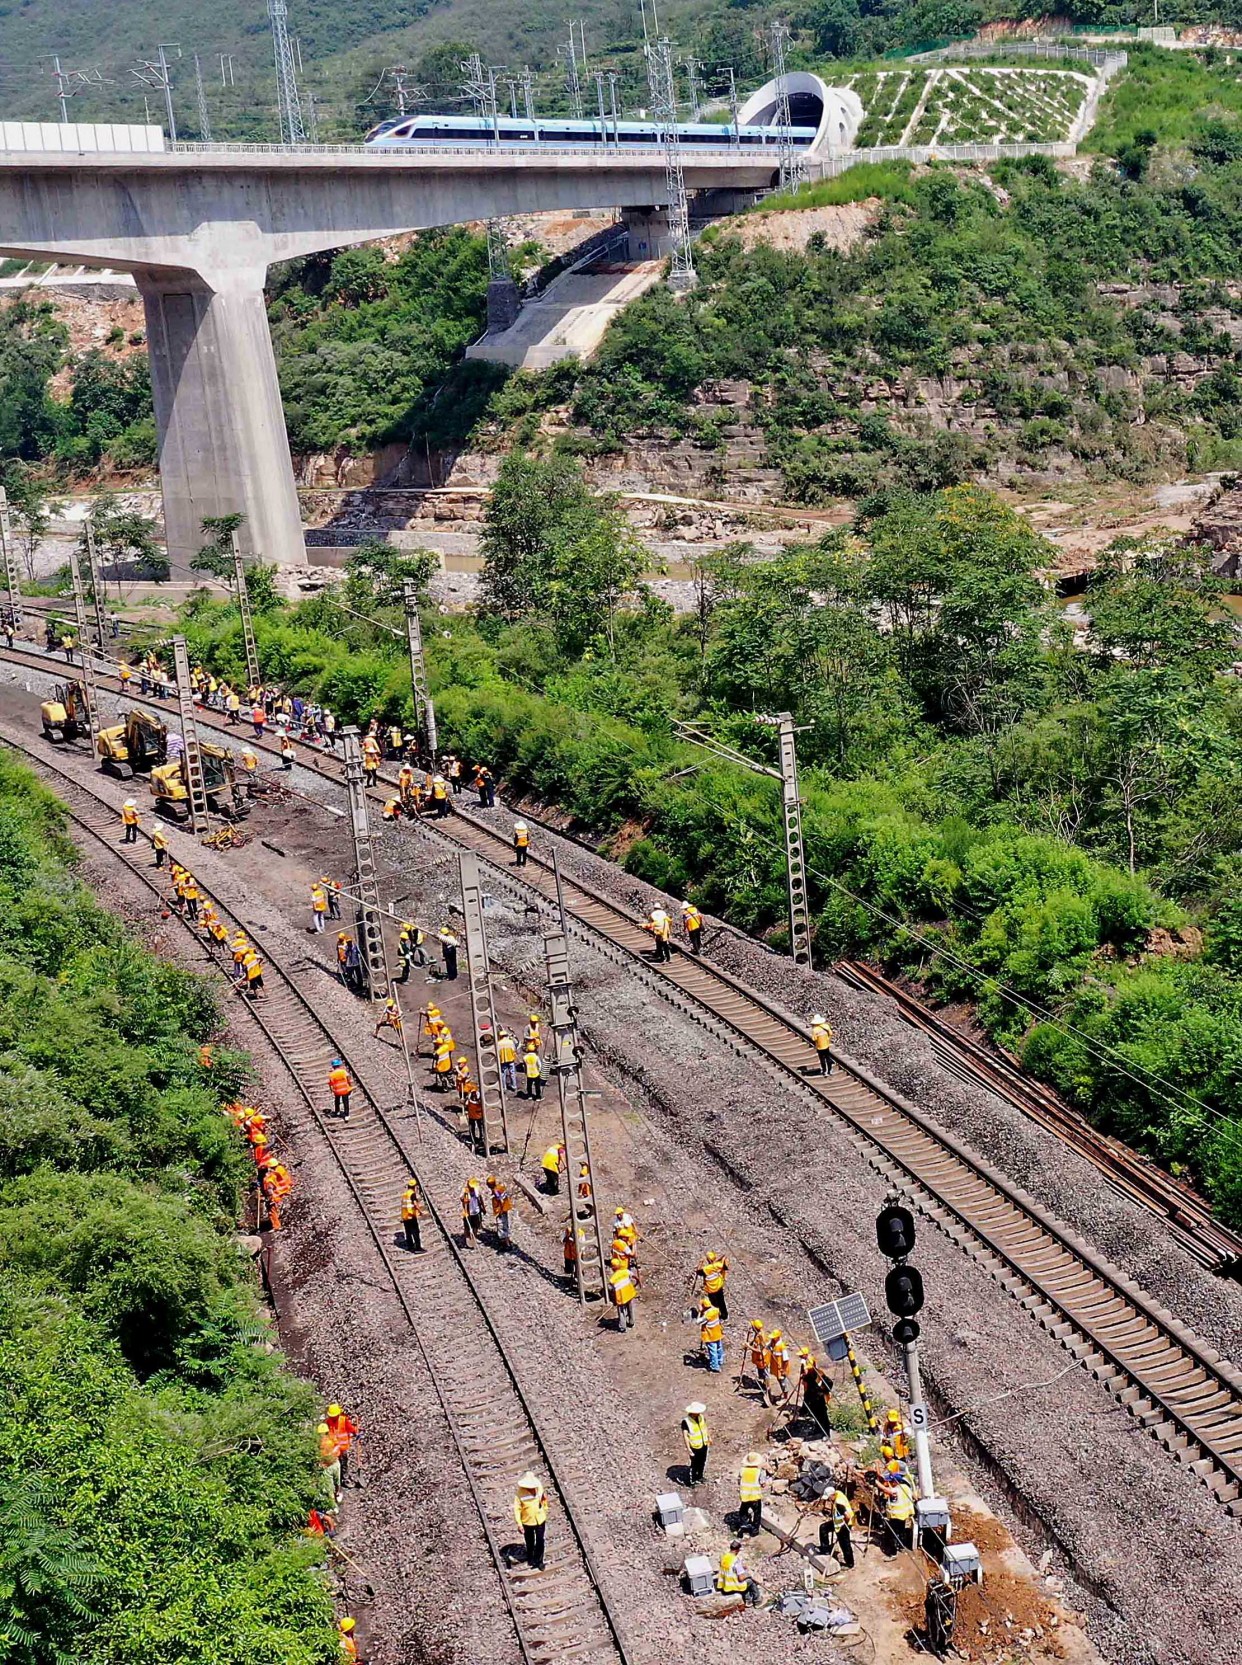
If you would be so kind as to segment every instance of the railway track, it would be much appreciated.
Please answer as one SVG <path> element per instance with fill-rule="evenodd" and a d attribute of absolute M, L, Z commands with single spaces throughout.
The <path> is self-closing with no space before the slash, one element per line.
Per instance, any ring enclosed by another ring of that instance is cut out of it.
<path fill-rule="evenodd" d="M 315 1133 L 330 1149 L 375 1245 L 433 1385 L 459 1454 L 526 1665 L 629 1665 L 621 1624 L 602 1591 L 566 1485 L 463 1254 L 447 1224 L 457 1201 L 434 1176 L 417 1168 L 390 1113 L 364 1088 L 367 1068 L 356 1063 L 264 943 L 266 997 L 261 1004 L 245 1004 L 295 1081 L 306 1112 L 301 1131 Z M 131 858 L 116 840 L 116 807 L 51 757 L 5 733 L 3 740 L 64 781 L 70 794 L 89 799 L 96 813 L 66 804 L 74 825 L 164 901 L 165 891 L 145 864 Z M 541 1474 L 549 1494 L 553 1524 L 545 1569 L 537 1573 L 509 1549 L 515 1533 L 511 1510 L 516 1477 L 529 1468 Z M 400 1249 L 395 1225 L 405 1181 L 416 1172 L 428 1210 L 420 1255 Z M 342 1122 L 322 1109 L 327 1062 L 334 1057 L 344 1058 L 356 1084 L 349 1120 Z M 244 930 L 241 919 L 199 880 L 223 919 Z M 185 928 L 215 965 L 198 932 L 186 923 Z"/>
<path fill-rule="evenodd" d="M 1127 1146 L 1099 1131 L 1051 1090 L 1026 1075 L 1016 1063 L 955 1030 L 900 986 L 868 965 L 853 961 L 837 964 L 834 974 L 850 986 L 892 1000 L 903 1020 L 927 1036 L 939 1064 L 967 1085 L 983 1086 L 1017 1106 L 1030 1119 L 1054 1134 L 1065 1145 L 1095 1164 L 1114 1191 L 1159 1215 L 1179 1242 L 1209 1270 L 1235 1276 L 1242 1274 L 1242 1237 L 1214 1218 L 1205 1199 L 1194 1189 Z"/>
<path fill-rule="evenodd" d="M 1242 1517 L 1242 1373 L 995 1168 L 854 1062 L 841 1057 L 832 1077 L 820 1078 L 810 1036 L 793 1018 L 714 964 L 680 953 L 657 967 L 647 957 L 650 940 L 638 921 L 582 881 L 566 878 L 562 888 L 567 912 L 595 945 L 645 978 L 675 1004 L 742 1051 L 752 1047 L 775 1076 L 842 1123 L 878 1173 L 897 1186 L 1103 1384 L 1146 1431 L 1193 1471 L 1231 1514 Z M 448 841 L 477 850 L 503 883 L 551 901 L 557 892 L 552 868 L 532 854 L 519 879 L 510 867 L 509 839 L 476 814 L 461 812 L 429 825 Z M 343 776 L 340 759 L 302 747 L 300 761 L 336 782 Z M 205 726 L 227 728 L 224 719 L 203 711 Z M 27 662 L 42 656 L 3 654 Z"/>

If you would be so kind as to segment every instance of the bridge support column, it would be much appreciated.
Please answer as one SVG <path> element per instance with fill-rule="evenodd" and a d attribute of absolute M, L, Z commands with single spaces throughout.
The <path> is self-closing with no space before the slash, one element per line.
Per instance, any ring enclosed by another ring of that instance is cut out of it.
<path fill-rule="evenodd" d="M 159 447 L 159 460 L 168 550 L 174 575 L 186 575 L 189 562 L 203 543 L 201 520 L 240 511 L 246 517 L 239 536 L 243 548 L 264 562 L 305 560 L 305 545 L 264 299 L 262 269 L 223 274 L 210 282 L 197 273 L 148 270 L 135 273 L 144 302 Z"/>
<path fill-rule="evenodd" d="M 667 210 L 659 207 L 624 207 L 621 212 L 627 235 L 627 259 L 631 262 L 642 262 L 669 258 L 672 252 L 672 238 Z"/>

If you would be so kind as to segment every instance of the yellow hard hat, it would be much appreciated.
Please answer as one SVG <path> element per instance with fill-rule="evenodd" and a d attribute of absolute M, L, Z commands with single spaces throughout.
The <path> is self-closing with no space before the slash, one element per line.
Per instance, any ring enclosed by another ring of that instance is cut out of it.
<path fill-rule="evenodd" d="M 333 1403 L 328 1406 L 326 1415 L 329 1417 L 337 1417 L 343 1414 L 342 1407 L 337 1403 Z"/>
<path fill-rule="evenodd" d="M 770 1334 L 770 1339 L 773 1341 L 777 1341 L 783 1339 L 783 1331 L 778 1328 L 774 1328 Z"/>
<path fill-rule="evenodd" d="M 750 1320 L 750 1326 L 752 1329 L 761 1330 L 763 1329 L 763 1324 L 761 1320 Z"/>
<path fill-rule="evenodd" d="M 316 1432 L 321 1435 L 326 1434 L 330 1431 L 326 1422 L 322 1422 L 317 1425 Z"/>
<path fill-rule="evenodd" d="M 347 1634 L 355 1628 L 356 1624 L 356 1620 L 352 1617 L 345 1617 L 340 1620 L 338 1627 L 341 1632 Z"/>
<path fill-rule="evenodd" d="M 487 1186 L 495 1186 L 498 1182 L 494 1175 L 488 1175 L 486 1179 Z"/>
<path fill-rule="evenodd" d="M 530 1021 L 538 1021 L 539 1017 L 539 1013 L 533 1012 L 529 1014 Z"/>

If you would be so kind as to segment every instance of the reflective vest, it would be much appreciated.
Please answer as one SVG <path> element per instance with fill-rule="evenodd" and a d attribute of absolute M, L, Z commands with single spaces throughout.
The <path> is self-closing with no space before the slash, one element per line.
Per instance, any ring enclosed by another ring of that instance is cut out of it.
<path fill-rule="evenodd" d="M 779 1379 L 783 1379 L 788 1376 L 790 1368 L 790 1357 L 787 1349 L 782 1341 L 770 1347 L 768 1355 L 770 1372 Z"/>
<path fill-rule="evenodd" d="M 769 1358 L 766 1340 L 762 1329 L 754 1329 L 751 1333 L 748 1345 L 750 1362 L 756 1370 L 765 1373 L 768 1369 Z"/>
<path fill-rule="evenodd" d="M 832 1037 L 832 1031 L 830 1026 L 826 1024 L 813 1025 L 811 1031 L 813 1043 L 817 1051 L 826 1051 L 830 1048 Z"/>
<path fill-rule="evenodd" d="M 517 1058 L 516 1046 L 513 1038 L 506 1033 L 502 1033 L 497 1039 L 497 1052 L 498 1060 L 502 1063 L 515 1063 Z"/>
<path fill-rule="evenodd" d="M 886 1514 L 890 1520 L 905 1522 L 913 1519 L 915 1508 L 915 1500 L 912 1486 L 906 1481 L 901 1481 L 889 1492 L 886 1504 Z"/>
<path fill-rule="evenodd" d="M 748 1587 L 746 1578 L 739 1575 L 740 1570 L 737 1566 L 738 1556 L 736 1552 L 726 1551 L 722 1556 L 716 1583 L 718 1592 L 726 1594 L 744 1593 Z"/>
<path fill-rule="evenodd" d="M 361 749 L 363 757 L 369 763 L 379 764 L 380 756 L 380 749 L 377 741 L 371 735 L 363 740 Z"/>
<path fill-rule="evenodd" d="M 683 910 L 683 922 L 688 932 L 693 932 L 701 929 L 703 922 L 702 916 L 694 907 Z"/>
<path fill-rule="evenodd" d="M 122 810 L 122 814 L 123 824 L 127 826 L 139 824 L 140 818 L 139 813 L 136 808 L 125 806 Z"/>
<path fill-rule="evenodd" d="M 402 813 L 402 807 L 399 799 L 394 798 L 385 803 L 382 812 L 383 818 L 393 820 L 400 818 Z"/>
<path fill-rule="evenodd" d="M 543 1524 L 547 1521 L 548 1509 L 547 1495 L 541 1486 L 535 1493 L 523 1489 L 516 1494 L 514 1506 L 514 1515 L 516 1523 L 523 1528 Z"/>
<path fill-rule="evenodd" d="M 342 1413 L 339 1417 L 325 1417 L 330 1433 L 335 1439 L 341 1451 L 348 1452 L 352 1445 L 352 1438 L 358 1432 L 357 1427 L 346 1413 Z"/>
<path fill-rule="evenodd" d="M 523 1061 L 526 1077 L 532 1080 L 540 1078 L 542 1072 L 540 1060 L 538 1054 L 532 1050 L 525 1054 Z"/>
<path fill-rule="evenodd" d="M 628 1304 L 635 1298 L 636 1288 L 631 1274 L 627 1266 L 613 1269 L 610 1275 L 611 1295 L 613 1302 L 619 1306 Z"/>
<path fill-rule="evenodd" d="M 472 1217 L 476 1218 L 482 1215 L 485 1205 L 483 1195 L 477 1187 L 467 1186 L 463 1191 L 461 1201 L 461 1210 L 463 1219 Z"/>
<path fill-rule="evenodd" d="M 166 850 L 168 847 L 168 838 L 162 827 L 157 826 L 154 831 L 152 837 L 152 844 L 155 849 Z"/>
<path fill-rule="evenodd" d="M 844 1492 L 838 1490 L 833 1493 L 832 1506 L 832 1523 L 834 1527 L 851 1526 L 855 1523 L 855 1510 Z"/>
<path fill-rule="evenodd" d="M 512 1211 L 512 1200 L 506 1188 L 502 1185 L 498 1185 L 492 1192 L 492 1209 L 494 1215 L 499 1216 Z"/>
<path fill-rule="evenodd" d="M 448 790 L 446 781 L 441 777 L 437 775 L 432 782 L 432 795 L 435 800 L 442 801 L 446 799 Z"/>
<path fill-rule="evenodd" d="M 563 1257 L 565 1262 L 571 1264 L 576 1263 L 579 1257 L 576 1233 L 572 1225 L 566 1228 L 563 1239 Z"/>
<path fill-rule="evenodd" d="M 524 826 L 514 830 L 513 840 L 515 848 L 524 848 L 529 846 L 529 831 Z"/>
<path fill-rule="evenodd" d="M 468 1121 L 481 1123 L 484 1119 L 484 1109 L 482 1101 L 477 1092 L 472 1091 L 466 1101 L 466 1110 Z"/>
<path fill-rule="evenodd" d="M 446 1075 L 452 1073 L 452 1047 L 443 1040 L 437 1042 L 434 1066 L 435 1073 Z"/>
<path fill-rule="evenodd" d="M 708 1447 L 711 1441 L 705 1416 L 687 1416 L 682 1419 L 683 1434 L 688 1450 L 697 1451 Z"/>
<path fill-rule="evenodd" d="M 559 1174 L 561 1166 L 560 1146 L 552 1146 L 547 1149 L 543 1155 L 541 1165 L 545 1172 Z"/>
<path fill-rule="evenodd" d="M 258 981 L 263 973 L 262 963 L 256 955 L 252 954 L 246 961 L 246 973 L 248 981 Z"/>
<path fill-rule="evenodd" d="M 651 928 L 655 936 L 664 941 L 669 940 L 671 933 L 671 921 L 666 913 L 660 912 L 652 914 Z"/>
<path fill-rule="evenodd" d="M 401 1217 L 403 1221 L 420 1219 L 424 1217 L 424 1213 L 418 1193 L 407 1191 L 402 1198 L 401 1211 Z"/>
<path fill-rule="evenodd" d="M 739 1499 L 742 1503 L 760 1501 L 762 1494 L 761 1478 L 762 1470 L 758 1465 L 748 1464 L 742 1468 L 739 1480 Z"/>
<path fill-rule="evenodd" d="M 336 1067 L 329 1071 L 328 1082 L 329 1088 L 335 1096 L 342 1096 L 352 1091 L 352 1080 L 347 1070 L 343 1067 Z"/>
<path fill-rule="evenodd" d="M 704 1344 L 721 1342 L 723 1338 L 722 1324 L 719 1313 L 716 1308 L 709 1306 L 700 1315 L 700 1328 L 701 1340 Z"/>
<path fill-rule="evenodd" d="M 266 723 L 266 713 L 261 706 L 257 705 L 252 710 L 252 721 L 256 726 L 261 728 Z"/>
<path fill-rule="evenodd" d="M 709 1294 L 714 1294 L 720 1292 L 724 1286 L 728 1268 L 726 1261 L 710 1258 L 701 1269 L 704 1290 Z"/>
<path fill-rule="evenodd" d="M 242 752 L 242 759 L 243 765 L 247 771 L 253 772 L 257 770 L 258 766 L 258 758 L 251 750 L 247 749 Z"/>
<path fill-rule="evenodd" d="M 321 887 L 313 887 L 311 893 L 312 908 L 315 913 L 323 913 L 327 911 L 328 905 L 326 894 Z"/>

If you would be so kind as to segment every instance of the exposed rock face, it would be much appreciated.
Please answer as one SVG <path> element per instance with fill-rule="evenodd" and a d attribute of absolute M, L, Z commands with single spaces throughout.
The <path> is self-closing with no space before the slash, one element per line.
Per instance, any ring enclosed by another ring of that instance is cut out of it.
<path fill-rule="evenodd" d="M 1227 476 L 1228 484 L 1224 483 L 1194 524 L 1191 535 L 1194 540 L 1210 545 L 1214 552 L 1212 568 L 1217 575 L 1230 578 L 1242 577 L 1242 485 L 1235 476 Z"/>

